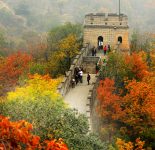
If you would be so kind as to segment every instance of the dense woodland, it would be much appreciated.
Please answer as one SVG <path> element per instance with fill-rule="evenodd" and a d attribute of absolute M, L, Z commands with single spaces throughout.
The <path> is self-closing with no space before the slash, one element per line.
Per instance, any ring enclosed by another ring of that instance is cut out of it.
<path fill-rule="evenodd" d="M 0 147 L 3 149 L 23 149 L 72 150 L 138 150 L 155 148 L 155 60 L 155 53 L 150 44 L 149 38 L 143 39 L 143 44 L 139 43 L 140 37 L 138 32 L 133 32 L 131 43 L 131 55 L 124 55 L 111 51 L 108 55 L 107 66 L 100 68 L 100 77 L 101 81 L 97 90 L 98 104 L 96 110 L 101 122 L 98 133 L 93 134 L 89 133 L 89 128 L 87 119 L 83 114 L 78 114 L 67 105 L 57 91 L 57 87 L 62 80 L 66 70 L 68 70 L 73 59 L 80 51 L 82 43 L 82 25 L 67 23 L 67 24 L 51 29 L 45 37 L 27 37 L 27 44 L 25 48 L 20 50 L 14 48 L 12 51 L 9 41 L 5 36 L 4 31 L 0 33 L 0 112 Z"/>
<path fill-rule="evenodd" d="M 155 43 L 153 34 L 149 34 L 143 31 L 154 31 L 155 27 L 154 25 L 155 3 L 151 0 L 129 0 L 122 1 L 122 12 L 127 12 L 129 17 L 130 27 L 137 27 L 131 33 L 130 43 L 131 55 L 123 55 L 112 50 L 108 55 L 107 65 L 100 68 L 100 82 L 97 91 L 97 95 L 98 103 L 96 108 L 96 112 L 100 121 L 99 130 L 95 133 L 90 133 L 87 117 L 82 114 L 78 114 L 65 103 L 63 97 L 57 92 L 57 88 L 71 64 L 74 57 L 79 53 L 82 46 L 83 29 L 82 24 L 85 13 L 98 12 L 117 12 L 116 7 L 119 3 L 106 0 L 91 0 L 87 1 L 79 0 L 39 0 L 22 0 L 6 0 L 0 2 L 0 149 L 5 150 L 13 149 L 14 150 L 26 149 L 31 150 L 39 149 L 52 150 L 148 150 L 155 149 L 155 48 L 154 50 Z M 68 23 L 70 21 L 75 23 Z"/>

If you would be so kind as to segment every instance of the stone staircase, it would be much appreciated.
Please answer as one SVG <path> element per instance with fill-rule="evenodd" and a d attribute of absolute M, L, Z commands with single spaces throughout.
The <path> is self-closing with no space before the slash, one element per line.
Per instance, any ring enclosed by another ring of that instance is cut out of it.
<path fill-rule="evenodd" d="M 88 118 L 90 129 L 90 131 L 93 131 L 92 124 L 92 108 L 96 99 L 96 91 L 99 81 L 98 73 L 96 76 L 96 70 L 95 72 L 96 64 L 96 63 L 100 63 L 101 60 L 105 59 L 105 55 L 104 57 L 102 50 L 98 52 L 96 57 L 92 56 L 90 56 L 91 51 L 91 47 L 87 45 L 88 47 L 84 49 L 80 56 L 77 56 L 70 68 L 70 70 L 68 71 L 66 76 L 61 84 L 58 89 L 64 98 L 65 102 L 67 103 L 69 107 L 73 108 L 77 113 L 81 113 L 86 115 Z M 71 80 L 73 76 L 75 67 L 77 67 L 78 66 L 82 66 L 84 70 L 83 79 L 83 83 L 78 83 L 73 89 L 71 86 Z M 89 72 L 91 76 L 90 85 L 87 84 L 87 72 Z"/>

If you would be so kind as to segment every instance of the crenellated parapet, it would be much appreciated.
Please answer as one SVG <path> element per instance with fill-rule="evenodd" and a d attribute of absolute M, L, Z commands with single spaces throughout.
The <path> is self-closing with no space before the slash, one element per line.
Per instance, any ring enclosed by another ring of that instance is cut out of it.
<path fill-rule="evenodd" d="M 92 48 L 92 46 L 91 45 L 87 43 L 81 50 L 79 53 L 74 59 L 70 67 L 70 68 L 66 73 L 66 75 L 63 80 L 60 84 L 58 88 L 58 92 L 63 96 L 67 95 L 66 94 L 69 90 L 71 86 L 71 82 L 72 78 L 74 75 L 74 71 L 76 67 L 81 66 L 83 61 L 83 57 L 87 56 L 90 52 L 90 51 Z"/>
<path fill-rule="evenodd" d="M 114 13 L 95 13 L 97 14 L 90 13 L 85 16 L 84 23 L 84 43 L 88 43 L 88 42 L 94 46 L 97 47 L 101 46 L 103 49 L 104 45 L 110 45 L 112 49 L 116 50 L 125 51 L 129 52 L 129 33 L 128 18 L 126 15 L 122 14 L 119 15 Z"/>

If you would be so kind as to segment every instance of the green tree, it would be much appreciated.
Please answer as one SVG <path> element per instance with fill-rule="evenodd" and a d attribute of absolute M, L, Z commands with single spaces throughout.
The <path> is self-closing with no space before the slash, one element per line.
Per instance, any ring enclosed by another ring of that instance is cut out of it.
<path fill-rule="evenodd" d="M 89 134 L 89 128 L 87 119 L 83 114 L 78 114 L 72 110 L 68 108 L 68 107 L 64 102 L 60 95 L 56 92 L 56 88 L 58 85 L 59 81 L 55 80 L 56 79 L 51 79 L 47 76 L 42 77 L 38 75 L 35 75 L 34 78 L 30 79 L 24 87 L 18 88 L 13 92 L 8 93 L 7 101 L 0 103 L 0 114 L 11 117 L 12 121 L 25 120 L 33 124 L 34 130 L 34 134 L 40 136 L 42 140 L 47 139 L 56 138 L 56 139 L 63 138 L 65 143 L 67 144 L 70 150 L 92 150 L 96 149 L 99 150 L 103 150 L 103 145 L 99 139 L 95 135 Z"/>
<path fill-rule="evenodd" d="M 109 78 L 114 80 L 115 81 L 116 91 L 119 92 L 119 89 L 124 89 L 124 81 L 125 77 L 129 77 L 129 79 L 131 75 L 132 76 L 129 65 L 128 66 L 125 62 L 125 58 L 124 55 L 117 53 L 110 53 L 108 56 L 108 60 L 106 66 L 102 66 L 101 73 L 100 75 L 101 79 Z"/>
<path fill-rule="evenodd" d="M 79 46 L 77 42 L 76 43 L 77 39 L 76 41 L 76 36 L 72 34 L 68 35 L 67 37 L 60 41 L 59 48 L 60 49 L 63 56 L 68 59 L 68 64 L 69 68 L 71 64 L 71 59 L 77 55 L 79 51 L 78 48 Z"/>
<path fill-rule="evenodd" d="M 82 44 L 82 25 L 80 24 L 76 24 L 66 23 L 66 24 L 55 28 L 50 31 L 49 34 L 48 40 L 49 48 L 51 51 L 58 50 L 59 48 L 59 42 L 68 36 L 68 35 L 73 34 L 76 36 L 77 40 L 78 43 L 81 44 Z"/>
<path fill-rule="evenodd" d="M 49 64 L 48 70 L 52 76 L 55 76 L 53 77 L 63 74 L 65 74 L 65 70 L 66 72 L 70 67 L 72 60 L 78 53 L 79 52 L 78 48 L 79 46 L 76 39 L 76 36 L 72 34 L 68 35 L 67 37 L 60 41 L 59 46 L 59 50 L 58 50 L 51 56 Z"/>

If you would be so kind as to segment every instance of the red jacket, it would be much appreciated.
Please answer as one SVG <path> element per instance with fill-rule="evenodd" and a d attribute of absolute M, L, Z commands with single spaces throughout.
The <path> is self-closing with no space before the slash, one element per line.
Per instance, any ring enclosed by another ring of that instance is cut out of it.
<path fill-rule="evenodd" d="M 107 49 L 106 45 L 104 48 L 104 51 L 108 50 Z"/>

